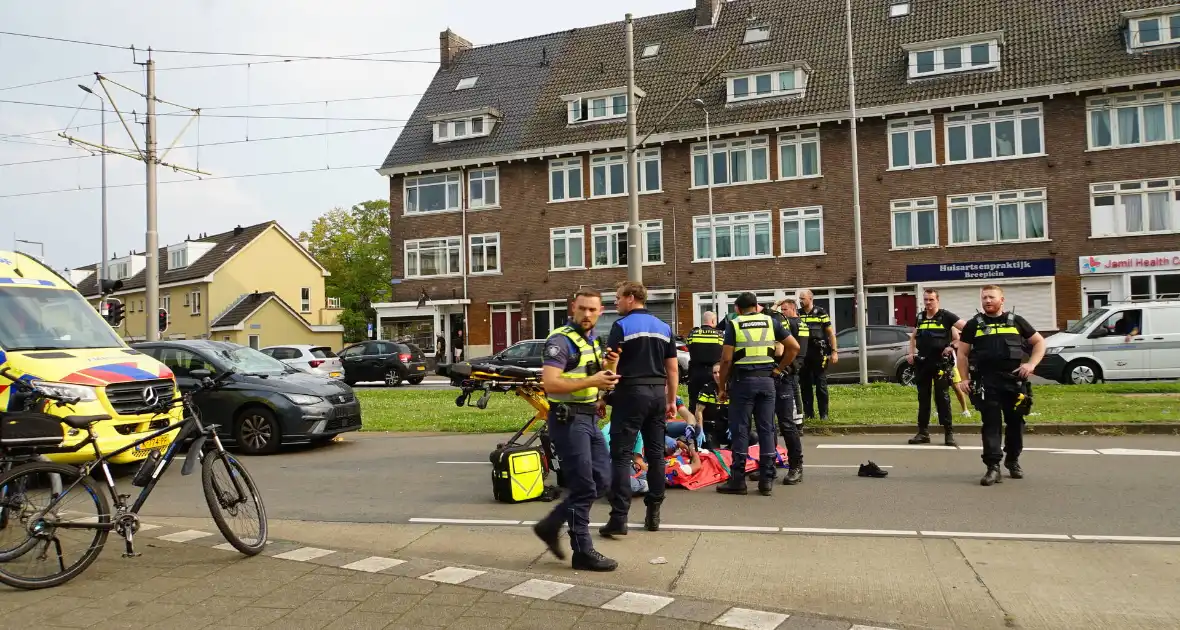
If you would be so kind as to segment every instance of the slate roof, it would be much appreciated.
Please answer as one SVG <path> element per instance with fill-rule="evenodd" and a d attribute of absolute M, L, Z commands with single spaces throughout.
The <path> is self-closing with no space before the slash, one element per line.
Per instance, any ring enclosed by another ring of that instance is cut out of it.
<path fill-rule="evenodd" d="M 236 326 L 242 322 L 267 301 L 273 298 L 282 302 L 281 298 L 273 291 L 257 292 L 245 296 L 236 304 L 210 325 L 211 329 Z"/>
<path fill-rule="evenodd" d="M 910 15 L 891 19 L 887 0 L 852 0 L 858 108 L 869 108 L 1124 76 L 1180 70 L 1180 49 L 1168 48 L 1133 54 L 1126 52 L 1121 11 L 1168 6 L 1176 0 L 909 0 Z M 618 22 L 461 51 L 451 70 L 440 69 L 381 168 L 407 170 L 413 165 L 480 158 L 535 150 L 538 155 L 553 147 L 625 138 L 626 130 L 623 120 L 568 125 L 562 95 L 625 85 L 624 23 Z M 770 41 L 740 45 L 718 70 L 729 71 L 803 60 L 812 68 L 805 97 L 726 104 L 726 81 L 718 76 L 692 94 L 706 101 L 715 126 L 774 121 L 807 123 L 824 116 L 835 119 L 848 110 L 844 3 L 836 0 L 730 0 L 724 3 L 716 28 L 696 29 L 694 8 L 634 20 L 636 55 L 648 43 L 661 43 L 657 57 L 636 60 L 636 85 L 647 93 L 637 114 L 640 138 L 692 87 L 709 67 L 742 40 L 747 25 L 770 25 Z M 1003 30 L 1000 71 L 962 73 L 908 81 L 905 44 Z M 490 106 L 502 110 L 505 119 L 489 137 L 433 144 L 428 115 Z M 685 131 L 703 128 L 703 114 L 687 102 L 665 121 L 661 131 Z M 461 77 L 480 75 L 476 88 L 456 92 L 452 89 Z"/>

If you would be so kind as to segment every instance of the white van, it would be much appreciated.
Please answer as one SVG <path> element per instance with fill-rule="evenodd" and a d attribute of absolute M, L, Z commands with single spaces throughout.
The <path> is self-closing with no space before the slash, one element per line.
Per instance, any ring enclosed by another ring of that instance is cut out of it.
<path fill-rule="evenodd" d="M 1045 357 L 1034 372 L 1039 376 L 1066 384 L 1086 384 L 1107 380 L 1180 379 L 1180 300 L 1113 303 L 1096 308 L 1066 330 L 1048 337 Z"/>

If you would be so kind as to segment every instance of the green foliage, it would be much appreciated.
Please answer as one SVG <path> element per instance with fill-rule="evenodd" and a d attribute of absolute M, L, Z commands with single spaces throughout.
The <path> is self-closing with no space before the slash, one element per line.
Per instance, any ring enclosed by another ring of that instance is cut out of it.
<path fill-rule="evenodd" d="M 310 231 L 301 233 L 299 238 L 308 240 L 311 253 L 332 274 L 326 280 L 327 296 L 339 298 L 343 309 L 339 322 L 344 328 L 345 342 L 366 338 L 366 324 L 376 318 L 370 304 L 388 299 L 390 292 L 390 276 L 389 203 L 385 200 L 371 200 L 355 205 L 350 209 L 336 208 L 315 220 Z"/>

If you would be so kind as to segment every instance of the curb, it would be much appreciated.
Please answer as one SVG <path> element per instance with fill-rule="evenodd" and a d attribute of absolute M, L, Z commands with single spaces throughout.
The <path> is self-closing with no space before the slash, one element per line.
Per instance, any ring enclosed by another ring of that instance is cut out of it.
<path fill-rule="evenodd" d="M 1113 434 L 1144 435 L 1180 435 L 1180 423 L 1053 423 L 1025 425 L 1025 434 L 1050 435 L 1109 435 Z M 843 425 L 821 424 L 809 425 L 805 423 L 803 427 L 804 434 L 821 436 L 864 434 L 891 435 L 910 434 L 915 431 L 916 424 L 858 425 Z M 956 429 L 963 430 L 979 431 L 983 426 L 979 423 L 954 424 Z M 938 427 L 932 423 L 932 430 L 937 431 Z"/>

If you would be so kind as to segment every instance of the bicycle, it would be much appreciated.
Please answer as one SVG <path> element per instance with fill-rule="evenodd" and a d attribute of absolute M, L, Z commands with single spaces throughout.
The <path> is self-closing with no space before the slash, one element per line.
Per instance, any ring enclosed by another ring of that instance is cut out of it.
<path fill-rule="evenodd" d="M 78 445 L 54 452 L 74 452 L 92 445 L 99 458 L 80 467 L 39 461 L 21 465 L 0 476 L 0 511 L 7 513 L 9 523 L 19 523 L 23 529 L 24 540 L 6 553 L 6 559 L 0 560 L 0 582 L 20 589 L 38 589 L 61 585 L 80 574 L 99 557 L 111 530 L 121 536 L 126 544 L 123 558 L 137 557 L 132 540 L 141 527 L 138 513 L 190 434 L 196 434 L 182 467 L 182 475 L 188 476 L 200 460 L 202 485 L 211 515 L 220 532 L 235 549 L 248 556 L 258 555 L 266 544 L 268 529 L 264 505 L 252 478 L 239 461 L 226 452 L 216 433 L 217 425 L 204 425 L 192 401 L 192 392 L 148 406 L 134 414 L 167 414 L 177 403 L 184 406 L 184 418 L 180 423 L 164 427 L 105 456 L 99 449 L 92 425 L 110 419 L 109 415 L 53 417 L 55 421 L 88 434 Z M 107 460 L 173 431 L 179 431 L 162 455 L 152 448 L 131 481 L 143 490 L 129 507 L 130 495 L 119 494 Z M 78 532 L 91 537 L 81 557 L 67 566 L 60 537 Z M 240 535 L 227 522 L 227 515 L 234 518 L 251 507 L 257 516 L 257 532 Z M 213 379 L 208 370 L 193 370 L 191 374 L 200 380 L 199 392 L 221 386 L 234 371 L 228 371 Z M 41 576 L 20 575 L 13 567 L 49 561 L 55 563 L 54 573 Z M 78 513 L 68 501 L 77 498 L 94 505 L 95 515 L 73 517 Z M 90 474 L 100 470 L 115 508 L 113 515 L 106 495 L 100 492 Z M 39 395 L 63 405 L 76 404 L 78 400 L 39 391 Z M 33 498 L 33 491 L 49 487 L 46 499 Z M 203 447 L 211 436 L 214 448 L 206 453 Z M 217 479 L 216 474 L 224 469 L 229 481 Z M 60 492 L 55 491 L 54 477 L 60 478 Z M 15 381 L 7 370 L 0 370 L 0 375 Z"/>

